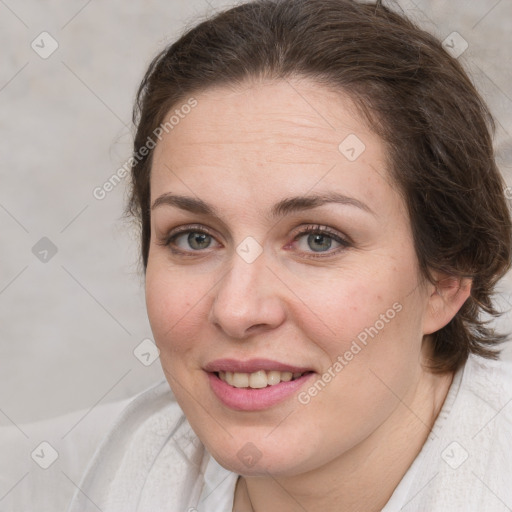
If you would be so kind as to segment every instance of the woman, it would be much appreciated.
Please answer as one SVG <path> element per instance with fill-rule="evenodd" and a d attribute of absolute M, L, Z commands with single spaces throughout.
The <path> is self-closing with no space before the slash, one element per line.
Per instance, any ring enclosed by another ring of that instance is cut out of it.
<path fill-rule="evenodd" d="M 492 301 L 493 288 L 511 265 L 511 221 L 500 176 L 493 159 L 491 116 L 460 65 L 433 37 L 380 4 L 361 4 L 348 0 L 256 0 L 223 12 L 195 27 L 153 59 L 139 90 L 135 116 L 137 128 L 132 163 L 133 188 L 129 209 L 140 221 L 148 314 L 167 381 L 139 395 L 126 409 L 96 454 L 69 510 L 119 511 L 280 511 L 511 510 L 511 439 L 511 368 L 495 358 L 502 335 L 494 332 L 482 315 L 498 315 Z"/>

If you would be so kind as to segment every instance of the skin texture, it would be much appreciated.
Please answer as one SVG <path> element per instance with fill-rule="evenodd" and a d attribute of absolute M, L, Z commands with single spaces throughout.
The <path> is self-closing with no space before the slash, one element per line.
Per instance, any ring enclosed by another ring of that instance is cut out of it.
<path fill-rule="evenodd" d="M 300 79 L 252 82 L 236 88 L 220 87 L 195 94 L 198 104 L 155 148 L 151 180 L 151 204 L 164 193 L 180 194 L 205 201 L 216 209 L 219 217 L 161 204 L 152 209 L 151 240 L 146 277 L 146 297 L 149 318 L 167 379 L 191 425 L 212 455 L 225 467 L 244 476 L 237 487 L 234 511 L 264 510 L 268 512 L 288 510 L 380 510 L 423 445 L 446 396 L 453 375 L 434 375 L 421 366 L 429 352 L 429 336 L 450 321 L 470 293 L 470 284 L 439 275 L 439 286 L 421 281 L 406 208 L 386 169 L 386 150 L 381 140 L 367 127 L 347 96 Z M 264 411 L 239 412 L 225 407 L 212 392 L 203 365 L 221 357 L 239 359 L 265 358 L 315 370 L 317 378 L 350 349 L 353 340 L 397 303 L 400 309 L 307 405 L 299 402 L 296 395 Z M 270 219 L 271 206 L 286 198 L 334 191 L 363 202 L 371 212 L 352 205 L 328 204 Z M 346 247 L 329 238 L 332 247 L 323 252 L 300 231 L 307 226 L 324 226 L 350 243 Z M 176 227 L 207 228 L 212 235 L 202 248 L 190 247 L 185 234 L 165 246 Z M 247 263 L 235 250 L 247 236 L 253 237 L 264 251 L 253 263 Z M 355 134 L 365 145 L 364 151 L 352 162 L 337 147 L 349 134 Z M 250 467 L 236 454 L 250 441 L 262 456 Z"/>

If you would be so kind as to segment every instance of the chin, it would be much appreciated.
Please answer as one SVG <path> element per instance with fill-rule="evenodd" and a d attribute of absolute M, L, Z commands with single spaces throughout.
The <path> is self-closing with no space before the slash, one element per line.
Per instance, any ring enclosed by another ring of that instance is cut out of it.
<path fill-rule="evenodd" d="M 321 463 L 312 451 L 309 442 L 306 449 L 312 453 L 305 453 L 300 442 L 295 441 L 288 436 L 290 440 L 287 444 L 283 441 L 284 436 L 271 441 L 265 437 L 268 433 L 252 436 L 248 435 L 229 437 L 225 443 L 211 445 L 206 439 L 205 446 L 209 452 L 221 466 L 230 471 L 246 476 L 266 476 L 270 474 L 274 476 L 293 476 L 313 469 Z"/>
<path fill-rule="evenodd" d="M 283 460 L 282 454 L 279 454 L 275 457 L 267 455 L 263 456 L 257 461 L 256 457 L 251 460 L 245 453 L 245 461 L 243 457 L 239 458 L 238 453 L 227 455 L 226 453 L 218 454 L 211 454 L 221 466 L 230 471 L 245 476 L 267 476 L 270 474 L 274 476 L 291 476 L 302 472 L 297 464 L 297 460 L 290 460 L 293 458 Z"/>

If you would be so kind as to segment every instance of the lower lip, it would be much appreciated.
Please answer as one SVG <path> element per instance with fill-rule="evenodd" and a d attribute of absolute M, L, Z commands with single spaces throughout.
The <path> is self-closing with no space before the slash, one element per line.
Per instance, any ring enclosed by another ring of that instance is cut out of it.
<path fill-rule="evenodd" d="M 269 408 L 276 404 L 285 400 L 298 391 L 315 373 L 308 373 L 294 380 L 258 389 L 248 388 L 237 388 L 230 385 L 219 378 L 215 373 L 207 372 L 211 388 L 216 396 L 223 404 L 232 409 L 242 411 L 257 411 Z"/>

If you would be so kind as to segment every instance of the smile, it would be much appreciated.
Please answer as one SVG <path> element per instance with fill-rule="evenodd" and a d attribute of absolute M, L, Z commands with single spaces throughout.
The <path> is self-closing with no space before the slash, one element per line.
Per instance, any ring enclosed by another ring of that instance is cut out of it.
<path fill-rule="evenodd" d="M 204 369 L 208 378 L 211 391 L 218 401 L 223 405 L 231 409 L 239 411 L 259 411 L 267 409 L 294 396 L 300 389 L 315 373 L 311 368 L 293 366 L 266 359 L 255 359 L 248 361 L 243 361 L 231 359 L 221 359 L 206 365 Z"/>
<path fill-rule="evenodd" d="M 252 373 L 228 372 L 219 371 L 218 374 L 219 378 L 231 386 L 238 388 L 246 388 L 259 389 L 276 385 L 282 382 L 288 382 L 297 379 L 306 373 L 296 372 L 282 372 L 273 370 L 271 371 L 260 370 Z"/>

